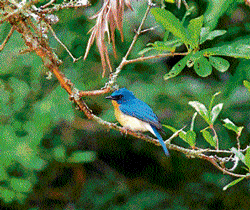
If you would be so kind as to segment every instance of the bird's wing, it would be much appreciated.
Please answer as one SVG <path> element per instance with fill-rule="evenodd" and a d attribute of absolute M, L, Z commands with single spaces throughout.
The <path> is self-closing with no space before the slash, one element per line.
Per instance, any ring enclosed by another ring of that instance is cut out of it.
<path fill-rule="evenodd" d="M 144 102 L 138 99 L 134 99 L 127 102 L 123 103 L 119 106 L 120 110 L 125 114 L 132 116 L 150 124 L 155 126 L 157 129 L 161 129 L 162 127 L 158 119 L 158 118 L 154 113 L 152 109 Z"/>

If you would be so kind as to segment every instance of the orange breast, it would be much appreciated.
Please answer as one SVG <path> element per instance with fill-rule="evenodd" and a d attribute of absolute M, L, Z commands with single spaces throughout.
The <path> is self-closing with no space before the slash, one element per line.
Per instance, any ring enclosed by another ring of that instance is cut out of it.
<path fill-rule="evenodd" d="M 114 100 L 112 100 L 112 103 L 114 107 L 115 115 L 116 118 L 120 124 L 124 126 L 124 121 L 123 116 L 124 114 L 120 111 L 119 107 L 120 105 Z"/>

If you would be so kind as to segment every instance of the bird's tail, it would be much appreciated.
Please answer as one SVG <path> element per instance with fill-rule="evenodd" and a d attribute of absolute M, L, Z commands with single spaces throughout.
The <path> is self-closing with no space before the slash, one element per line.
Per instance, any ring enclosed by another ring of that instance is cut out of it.
<path fill-rule="evenodd" d="M 152 128 L 156 137 L 157 137 L 160 143 L 161 144 L 166 155 L 169 156 L 169 152 L 163 140 L 163 139 L 155 126 L 151 125 Z"/>

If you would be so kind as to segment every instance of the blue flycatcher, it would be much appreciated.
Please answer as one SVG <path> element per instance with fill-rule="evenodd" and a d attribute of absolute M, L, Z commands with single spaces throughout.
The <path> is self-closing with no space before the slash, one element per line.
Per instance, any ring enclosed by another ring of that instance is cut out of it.
<path fill-rule="evenodd" d="M 156 116 L 151 108 L 144 102 L 136 98 L 133 93 L 125 88 L 120 88 L 122 89 L 117 90 L 111 94 L 112 95 L 105 98 L 107 99 L 111 99 L 114 107 L 115 113 L 116 118 L 121 125 L 130 130 L 135 131 L 140 131 L 142 132 L 149 131 L 156 136 L 162 146 L 165 153 L 168 157 L 169 153 L 168 150 L 158 130 L 162 130 L 162 126 L 159 121 L 157 116 Z"/>

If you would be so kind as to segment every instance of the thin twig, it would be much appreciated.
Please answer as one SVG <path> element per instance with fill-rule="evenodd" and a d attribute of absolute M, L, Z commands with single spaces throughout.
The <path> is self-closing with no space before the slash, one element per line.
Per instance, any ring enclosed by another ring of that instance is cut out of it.
<path fill-rule="evenodd" d="M 68 53 L 73 60 L 73 63 L 76 62 L 82 58 L 82 56 L 78 57 L 80 58 L 75 58 L 68 49 L 61 41 L 57 36 L 52 27 L 48 24 L 47 25 L 52 33 L 54 37 L 64 48 Z"/>
<path fill-rule="evenodd" d="M 211 124 L 210 127 L 212 130 L 213 131 L 216 142 L 216 150 L 219 150 L 219 142 L 217 134 L 214 128 L 213 124 Z"/>
<path fill-rule="evenodd" d="M 108 83 L 104 86 L 110 87 L 113 86 L 116 81 L 116 79 L 118 76 L 120 72 L 124 65 L 126 65 L 127 59 L 133 48 L 142 30 L 142 28 L 145 22 L 150 10 L 153 5 L 151 1 L 149 0 L 148 1 L 148 5 L 144 15 L 136 33 L 131 43 L 129 48 L 126 53 L 121 62 L 114 73 L 111 73 L 110 79 Z"/>
<path fill-rule="evenodd" d="M 44 5 L 39 8 L 43 9 L 46 8 L 51 5 L 55 2 L 55 0 L 51 0 L 51 1 Z"/>
<path fill-rule="evenodd" d="M 124 61 L 124 65 L 125 65 L 137 62 L 141 62 L 143 61 L 155 59 L 164 57 L 168 57 L 182 55 L 187 55 L 188 53 L 189 52 L 186 52 L 182 53 L 171 53 L 161 54 L 144 57 L 141 57 L 134 59 Z"/>
<path fill-rule="evenodd" d="M 186 8 L 186 10 L 189 10 L 189 7 L 186 1 L 187 0 L 182 0 L 183 3 Z"/>
<path fill-rule="evenodd" d="M 0 50 L 1 52 L 9 40 L 15 30 L 15 26 L 12 26 L 7 36 L 3 42 L 0 46 Z"/>

